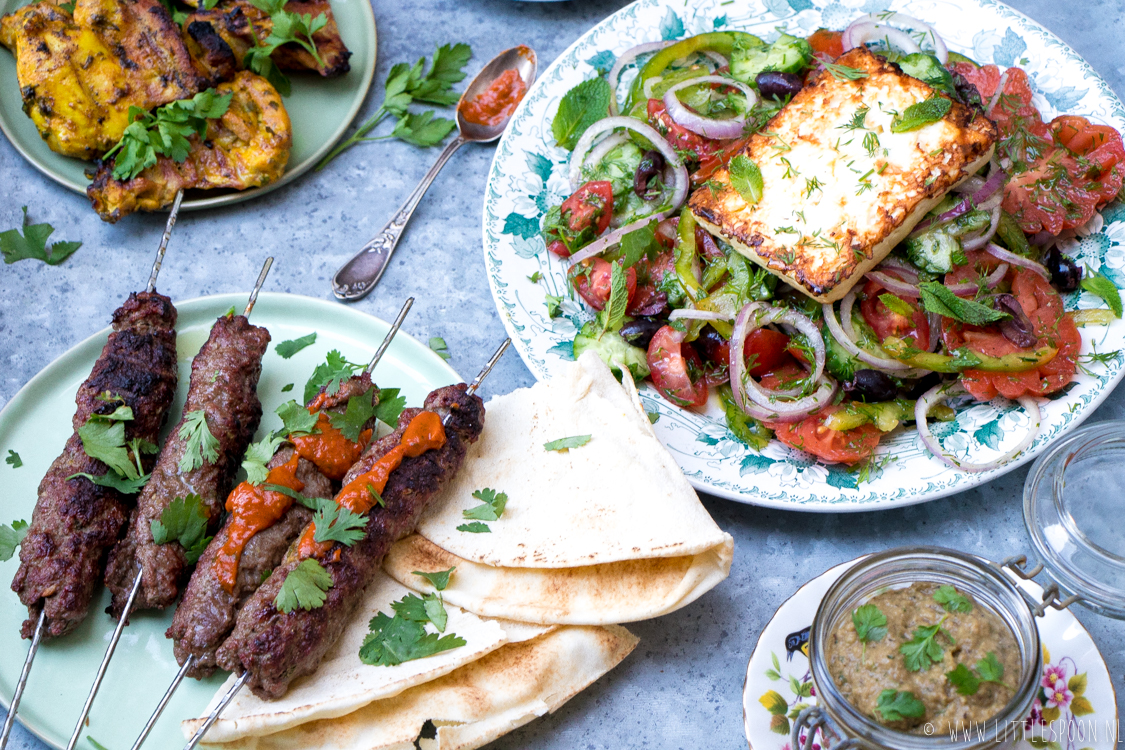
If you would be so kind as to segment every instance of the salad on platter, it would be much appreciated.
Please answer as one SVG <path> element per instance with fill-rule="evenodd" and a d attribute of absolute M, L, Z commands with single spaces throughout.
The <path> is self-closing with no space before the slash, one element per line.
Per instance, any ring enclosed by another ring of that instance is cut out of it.
<path fill-rule="evenodd" d="M 888 432 L 911 422 L 933 455 L 963 471 L 978 472 L 1001 466 L 1031 446 L 1040 424 L 1038 400 L 1065 389 L 1081 366 L 1082 327 L 1108 325 L 1123 312 L 1115 283 L 1063 253 L 1069 238 L 1123 191 L 1125 148 L 1118 130 L 1072 114 L 1045 121 L 1033 102 L 1028 77 L 1021 68 L 983 65 L 949 50 L 934 27 L 899 12 L 862 15 L 842 31 L 820 29 L 806 38 L 782 33 L 770 44 L 747 32 L 720 31 L 638 46 L 620 55 L 611 69 L 574 87 L 562 98 L 549 127 L 556 144 L 569 151 L 570 197 L 547 211 L 540 230 L 548 251 L 570 263 L 567 279 L 572 291 L 598 313 L 573 337 L 574 356 L 592 349 L 617 372 L 648 380 L 671 403 L 691 411 L 718 397 L 731 433 L 760 451 L 774 438 L 828 463 L 860 465 Z M 956 398 L 1017 400 L 1030 415 L 1026 437 L 994 460 L 974 464 L 946 453 L 927 423 L 955 418 L 946 401 Z M 1081 289 L 1103 300 L 1106 308 L 1066 311 L 1059 293 Z M 634 67 L 637 75 L 627 83 L 621 73 Z"/>

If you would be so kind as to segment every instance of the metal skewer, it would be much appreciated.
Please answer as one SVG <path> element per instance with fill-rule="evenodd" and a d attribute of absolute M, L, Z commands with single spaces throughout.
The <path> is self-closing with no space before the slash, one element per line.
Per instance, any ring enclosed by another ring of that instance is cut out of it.
<path fill-rule="evenodd" d="M 210 727 L 220 718 L 221 714 L 249 679 L 250 673 L 245 671 L 229 689 L 185 746 L 183 750 L 194 750 Z M 466 390 L 466 395 L 473 395 L 497 363 L 509 346 L 511 342 L 510 338 L 506 338 L 496 350 Z M 452 413 L 442 420 L 443 425 L 447 423 Z M 137 745 L 132 749 L 137 750 Z"/>
<path fill-rule="evenodd" d="M 39 616 L 30 647 L 0 735 L 0 750 L 6 747 L 31 669 L 46 626 L 45 604 Z M 173 228 L 176 222 L 183 198 L 183 191 L 179 190 L 176 195 L 161 238 L 146 287 L 147 293 L 152 293 L 155 289 L 156 282 L 160 271 Z M 108 655 L 104 660 L 98 679 L 98 683 L 120 634 L 118 631 L 113 641 Z M 139 574 L 129 598 L 130 606 L 138 589 Z M 73 748 L 76 741 L 73 737 L 67 748 Z M 89 709 L 87 704 L 83 720 Z M 92 694 L 87 702 L 92 701 Z"/>
<path fill-rule="evenodd" d="M 132 610 L 143 579 L 143 568 L 137 572 L 125 606 L 114 631 L 66 750 L 74 750 L 84 728 L 94 701 Z M 249 316 L 255 304 L 258 294 L 268 275 L 274 260 L 272 256 L 266 259 L 248 301 L 244 315 Z M 150 287 L 155 285 L 155 274 L 159 269 L 160 256 L 162 256 L 170 228 L 174 223 L 176 213 L 182 193 L 178 193 L 169 221 L 154 270 L 154 275 L 150 280 Z M 162 711 L 164 705 L 171 696 L 170 691 L 157 711 Z M 182 674 L 175 684 L 182 678 Z"/>
<path fill-rule="evenodd" d="M 131 750 L 138 750 L 145 741 L 194 662 L 195 656 L 189 655 L 146 724 L 140 735 L 133 745 Z M 383 340 L 377 349 L 366 369 L 366 373 L 372 373 L 391 344 L 416 300 L 412 297 L 407 298 Z M 236 684 L 229 696 L 224 697 L 225 702 L 220 705 L 224 708 L 242 684 Z M 218 719 L 218 713 L 214 718 L 201 729 L 200 736 Z M 253 302 L 247 308 L 247 313 Z M 246 679 L 244 675 L 242 682 Z"/>

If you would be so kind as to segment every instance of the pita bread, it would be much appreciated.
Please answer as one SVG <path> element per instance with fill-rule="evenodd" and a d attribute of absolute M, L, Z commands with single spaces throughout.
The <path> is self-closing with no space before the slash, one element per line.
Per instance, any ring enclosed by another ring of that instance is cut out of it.
<path fill-rule="evenodd" d="M 313 722 L 267 736 L 246 738 L 232 743 L 200 745 L 213 750 L 412 750 L 425 722 L 432 721 L 437 727 L 437 737 L 419 740 L 424 750 L 469 750 L 480 747 L 545 713 L 552 712 L 616 665 L 636 647 L 637 639 L 622 627 L 603 627 L 564 627 L 525 642 L 507 645 L 434 681 L 406 690 L 397 696 L 374 702 L 342 718 Z"/>
<path fill-rule="evenodd" d="M 390 697 L 446 674 L 510 642 L 528 640 L 548 631 L 542 627 L 486 620 L 465 612 L 447 602 L 448 621 L 445 633 L 454 633 L 467 641 L 466 645 L 392 667 L 366 665 L 359 660 L 358 652 L 369 630 L 368 622 L 379 611 L 392 615 L 391 603 L 413 592 L 381 573 L 377 580 L 368 588 L 363 605 L 315 674 L 295 681 L 284 697 L 274 701 L 263 701 L 248 691 L 240 692 L 209 731 L 206 738 L 213 742 L 227 742 L 249 736 L 275 733 L 306 722 L 346 715 L 373 701 Z M 205 717 L 236 679 L 232 675 L 201 714 Z M 204 720 L 200 718 L 181 722 L 185 737 L 191 737 Z"/>
<path fill-rule="evenodd" d="M 732 542 L 730 537 L 715 524 L 676 463 L 656 437 L 638 399 L 619 384 L 603 361 L 589 351 L 557 377 L 491 400 L 487 406 L 487 419 L 481 439 L 471 447 L 463 468 L 419 524 L 419 534 L 461 559 L 497 567 L 536 568 L 568 568 L 650 558 L 670 558 L 698 555 Z M 462 512 L 481 503 L 471 493 L 484 487 L 507 493 L 508 501 L 501 520 L 488 523 L 491 533 L 467 533 L 456 529 L 466 522 Z M 587 445 L 564 452 L 544 450 L 543 445 L 559 438 L 590 434 Z"/>

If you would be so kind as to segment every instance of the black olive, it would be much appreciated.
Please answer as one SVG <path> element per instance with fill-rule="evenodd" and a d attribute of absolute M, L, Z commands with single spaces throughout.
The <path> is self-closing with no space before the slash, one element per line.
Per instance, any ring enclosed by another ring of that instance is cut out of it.
<path fill-rule="evenodd" d="M 659 329 L 665 325 L 666 321 L 654 318 L 638 317 L 631 321 L 624 323 L 619 332 L 623 339 L 631 345 L 647 350 L 651 339 Z"/>
<path fill-rule="evenodd" d="M 705 361 L 721 365 L 729 365 L 729 342 L 724 338 L 712 327 L 708 325 L 701 330 L 698 337 L 694 343 L 697 350 Z"/>
<path fill-rule="evenodd" d="M 1038 340 L 1031 322 L 1014 296 L 1010 294 L 1001 293 L 994 298 L 994 305 L 996 310 L 1007 313 L 1012 317 L 1000 322 L 1000 329 L 1005 338 L 1017 346 L 1027 348 L 1034 346 Z"/>
<path fill-rule="evenodd" d="M 757 74 L 755 81 L 759 91 L 763 97 L 782 99 L 793 96 L 803 88 L 803 81 L 801 77 L 795 74 L 772 71 L 768 71 Z"/>
<path fill-rule="evenodd" d="M 634 191 L 637 196 L 645 200 L 654 200 L 660 197 L 660 191 L 649 191 L 648 186 L 651 179 L 661 173 L 665 166 L 665 159 L 659 151 L 651 150 L 645 152 L 637 167 L 634 178 Z"/>
<path fill-rule="evenodd" d="M 919 398 L 932 388 L 941 382 L 941 375 L 937 373 L 929 373 L 916 380 L 909 381 L 904 395 L 909 398 Z"/>
<path fill-rule="evenodd" d="M 1083 273 L 1081 268 L 1071 259 L 1060 252 L 1057 247 L 1053 247 L 1048 255 L 1046 265 L 1051 277 L 1052 282 L 1060 292 L 1074 292 L 1079 286 Z"/>
<path fill-rule="evenodd" d="M 898 389 L 893 379 L 888 375 L 878 370 L 868 369 L 860 369 L 855 372 L 852 380 L 843 384 L 845 391 L 854 398 L 859 397 L 868 402 L 887 401 L 896 398 Z"/>

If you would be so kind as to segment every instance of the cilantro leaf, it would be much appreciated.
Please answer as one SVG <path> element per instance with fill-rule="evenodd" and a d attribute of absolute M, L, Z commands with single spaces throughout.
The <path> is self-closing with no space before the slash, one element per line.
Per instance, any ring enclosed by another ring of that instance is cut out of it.
<path fill-rule="evenodd" d="M 364 514 L 357 514 L 345 506 L 330 502 L 322 503 L 314 515 L 314 540 L 319 543 L 336 542 L 349 547 L 366 537 L 366 526 L 369 518 Z"/>
<path fill-rule="evenodd" d="M 285 385 L 279 390 L 283 393 L 289 392 L 294 388 L 294 383 L 289 383 Z"/>
<path fill-rule="evenodd" d="M 940 632 L 953 644 L 954 640 L 948 632 L 941 628 L 942 621 L 930 626 L 922 626 L 914 629 L 912 640 L 901 645 L 899 651 L 905 656 L 905 664 L 908 671 L 914 672 L 927 670 L 944 657 L 944 648 L 936 641 L 936 637 Z"/>
<path fill-rule="evenodd" d="M 444 632 L 446 628 L 448 617 L 442 598 L 435 594 L 430 594 L 425 597 L 424 602 L 425 611 L 430 621 L 440 633 Z"/>
<path fill-rule="evenodd" d="M 470 520 L 489 521 L 496 521 L 502 516 L 508 499 L 506 493 L 499 493 L 489 488 L 473 491 L 472 496 L 482 501 L 482 504 L 463 511 L 463 517 Z"/>
<path fill-rule="evenodd" d="M 452 119 L 435 117 L 435 111 L 429 110 L 419 114 L 407 112 L 397 121 L 391 135 L 404 141 L 420 147 L 430 147 L 441 143 L 456 125 Z"/>
<path fill-rule="evenodd" d="M 569 449 L 583 446 L 590 442 L 592 435 L 581 435 L 577 436 L 565 437 L 544 444 L 545 450 L 550 451 L 567 452 Z"/>
<path fill-rule="evenodd" d="M 411 621 L 424 623 L 429 621 L 429 616 L 426 610 L 424 600 L 415 594 L 408 594 L 398 601 L 392 603 L 391 606 L 396 615 Z"/>
<path fill-rule="evenodd" d="M 886 292 L 878 295 L 878 299 L 891 311 L 906 318 L 911 318 L 915 311 L 915 307 L 893 293 Z"/>
<path fill-rule="evenodd" d="M 316 367 L 312 375 L 305 385 L 303 399 L 305 403 L 311 402 L 323 388 L 326 394 L 331 395 L 337 393 L 342 383 L 358 372 L 364 370 L 364 365 L 350 362 L 337 350 L 331 350 L 326 356 L 326 361 Z"/>
<path fill-rule="evenodd" d="M 15 469 L 22 467 L 23 463 L 21 457 L 16 451 L 9 449 L 8 454 L 9 454 L 5 459 L 5 463 L 11 466 Z"/>
<path fill-rule="evenodd" d="M 111 422 L 98 419 L 96 415 L 91 415 L 87 422 L 77 430 L 86 454 L 90 457 L 103 462 L 110 470 L 131 479 L 137 479 L 140 473 L 130 458 L 129 453 L 125 446 L 124 425 L 121 421 Z"/>
<path fill-rule="evenodd" d="M 184 422 L 179 431 L 179 437 L 186 441 L 185 451 L 179 463 L 179 470 L 184 474 L 202 466 L 206 463 L 213 464 L 219 459 L 218 448 L 220 444 L 218 440 L 211 432 L 207 424 L 204 410 L 198 409 L 187 413 L 184 418 Z"/>
<path fill-rule="evenodd" d="M 565 94 L 561 100 L 556 114 L 551 124 L 551 131 L 558 145 L 567 150 L 573 150 L 586 130 L 596 122 L 608 115 L 610 98 L 613 94 L 608 83 L 604 78 L 598 77 L 581 82 Z"/>
<path fill-rule="evenodd" d="M 632 267 L 643 258 L 654 259 L 661 249 L 656 239 L 652 224 L 651 222 L 624 235 L 621 240 L 622 262 L 626 268 Z M 538 278 L 532 281 L 538 282 Z"/>
<path fill-rule="evenodd" d="M 360 660 L 367 664 L 378 666 L 392 666 L 462 646 L 467 642 L 452 633 L 439 638 L 438 633 L 430 633 L 424 628 L 427 623 L 433 624 L 439 633 L 444 632 L 447 622 L 447 613 L 440 595 L 431 594 L 421 598 L 413 594 L 409 594 L 392 604 L 393 618 L 380 611 L 369 623 L 370 632 L 365 639 L 359 651 Z"/>
<path fill-rule="evenodd" d="M 924 281 L 919 284 L 923 306 L 926 310 L 967 324 L 982 326 L 1001 321 L 1012 317 L 1007 313 L 999 311 L 980 303 L 959 297 L 951 291 L 942 282 Z"/>
<path fill-rule="evenodd" d="M 405 397 L 400 395 L 400 389 L 395 388 L 380 389 L 378 396 L 378 403 L 375 409 L 375 415 L 381 421 L 392 426 L 396 426 L 400 415 L 405 407 L 406 401 Z"/>
<path fill-rule="evenodd" d="M 907 718 L 919 718 L 925 715 L 925 707 L 923 703 L 915 698 L 914 694 L 908 691 L 900 692 L 888 689 L 882 691 L 877 700 L 877 706 L 875 710 L 885 722 L 891 722 L 900 721 Z"/>
<path fill-rule="evenodd" d="M 424 578 L 438 591 L 443 591 L 447 588 L 451 574 L 456 570 L 455 566 L 443 571 L 437 571 L 430 573 L 419 571 L 413 571 L 413 574 Z"/>
<path fill-rule="evenodd" d="M 307 558 L 289 572 L 275 598 L 274 605 L 280 611 L 287 614 L 299 608 L 307 611 L 321 607 L 326 600 L 326 593 L 334 584 L 331 574 L 314 558 Z"/>
<path fill-rule="evenodd" d="M 910 106 L 899 116 L 895 116 L 890 128 L 893 133 L 901 133 L 913 131 L 944 118 L 952 106 L 952 100 L 939 96 L 935 96 Z"/>
<path fill-rule="evenodd" d="M 975 695 L 979 690 L 982 681 L 970 670 L 963 664 L 957 664 L 953 670 L 945 673 L 946 678 L 954 687 L 960 695 L 969 696 Z"/>
<path fill-rule="evenodd" d="M 443 337 L 430 337 L 428 344 L 429 348 L 433 351 L 440 357 L 445 360 L 449 360 L 451 356 L 448 351 L 448 347 Z"/>
<path fill-rule="evenodd" d="M 878 641 L 883 639 L 887 633 L 887 617 L 876 605 L 868 603 L 861 606 L 852 612 L 852 620 L 858 639 L 863 643 Z"/>
<path fill-rule="evenodd" d="M 97 750 L 109 750 L 109 749 L 97 741 L 91 736 L 87 734 L 86 738 L 89 743 Z M 73 7 L 70 11 L 73 12 Z"/>
<path fill-rule="evenodd" d="M 268 435 L 261 440 L 253 443 L 248 446 L 241 465 L 247 475 L 246 481 L 254 485 L 259 485 L 266 480 L 269 470 L 267 465 L 272 459 L 278 448 L 284 441 L 284 437 L 277 435 Z"/>
<path fill-rule="evenodd" d="M 349 399 L 344 413 L 328 412 L 328 418 L 331 425 L 341 432 L 346 439 L 354 443 L 359 441 L 360 435 L 368 421 L 376 415 L 376 408 L 372 403 L 374 391 L 370 389 L 362 394 L 353 395 Z"/>
<path fill-rule="evenodd" d="M 932 596 L 933 600 L 944 608 L 947 612 L 954 613 L 969 613 L 974 609 L 971 601 L 968 597 L 958 592 L 952 585 L 942 585 L 936 590 Z"/>
<path fill-rule="evenodd" d="M 623 324 L 628 300 L 628 294 L 626 274 L 621 261 L 616 261 L 611 264 L 610 295 L 603 311 L 599 315 L 602 325 L 602 333 L 619 331 Z"/>
<path fill-rule="evenodd" d="M 463 524 L 456 527 L 456 530 L 471 533 L 491 533 L 491 529 L 487 524 L 476 521 L 468 524 Z"/>
<path fill-rule="evenodd" d="M 28 527 L 28 523 L 23 520 L 12 521 L 11 526 L 5 525 L 0 525 L 0 561 L 6 561 L 12 558 L 17 547 L 21 544 L 27 533 Z"/>
<path fill-rule="evenodd" d="M 19 229 L 11 229 L 0 233 L 0 251 L 6 264 L 11 264 L 24 259 L 40 260 L 52 266 L 60 264 L 81 246 L 82 242 L 64 241 L 55 242 L 48 249 L 45 242 L 55 230 L 49 223 L 43 223 L 32 225 L 28 224 L 27 207 L 23 206 L 22 236 Z"/>
<path fill-rule="evenodd" d="M 729 172 L 732 186 L 748 204 L 756 204 L 761 200 L 764 186 L 762 174 L 758 166 L 749 158 L 743 154 L 739 154 L 732 159 L 729 166 Z"/>
<path fill-rule="evenodd" d="M 1087 266 L 1085 278 L 1081 280 L 1080 285 L 1082 289 L 1103 299 L 1117 318 L 1122 318 L 1123 312 L 1123 305 L 1120 293 L 1115 284 L 1102 273 L 1096 273 Z"/>
<path fill-rule="evenodd" d="M 315 433 L 320 412 L 311 412 L 305 407 L 299 404 L 294 400 L 290 400 L 277 408 L 276 412 L 282 420 L 283 425 L 279 433 L 288 436 L 301 436 Z"/>
<path fill-rule="evenodd" d="M 983 681 L 1002 684 L 1004 669 L 1003 664 L 999 662 L 994 652 L 988 652 L 985 658 L 977 662 L 976 669 Z"/>
<path fill-rule="evenodd" d="M 133 478 L 125 477 L 111 470 L 101 476 L 84 473 L 76 473 L 68 476 L 66 480 L 71 480 L 77 477 L 85 477 L 98 486 L 108 487 L 128 495 L 139 493 L 150 478 L 150 474 L 143 474 Z"/>
<path fill-rule="evenodd" d="M 160 519 L 151 521 L 150 528 L 155 544 L 160 545 L 177 541 L 184 549 L 188 564 L 194 564 L 203 552 L 211 539 L 206 534 L 209 516 L 198 494 L 189 494 L 185 497 L 177 497 L 162 511 Z"/>
<path fill-rule="evenodd" d="M 315 343 L 317 336 L 317 332 L 313 332 L 297 339 L 283 341 L 276 345 L 275 350 L 278 355 L 285 359 L 289 359 L 303 349 Z"/>

